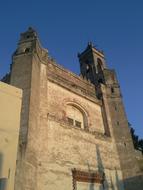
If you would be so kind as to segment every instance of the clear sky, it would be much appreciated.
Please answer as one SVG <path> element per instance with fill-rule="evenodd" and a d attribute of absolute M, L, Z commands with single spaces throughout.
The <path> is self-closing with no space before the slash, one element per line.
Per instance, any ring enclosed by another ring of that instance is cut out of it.
<path fill-rule="evenodd" d="M 81 52 L 86 46 L 88 41 L 91 41 L 100 49 L 104 50 L 108 66 L 115 69 L 120 83 L 126 110 L 129 122 L 132 124 L 136 131 L 136 134 L 143 138 L 143 59 L 143 0 L 23 0 L 25 1 L 17 0 L 1 0 L 0 3 L 0 77 L 4 75 L 9 70 L 9 66 L 11 62 L 11 56 L 15 49 L 19 38 L 19 34 L 24 31 L 30 26 L 34 27 L 38 32 L 42 45 L 49 50 L 49 54 L 55 58 L 60 65 L 61 63 L 65 67 L 76 73 L 79 73 L 79 66 L 77 56 L 77 52 Z"/>

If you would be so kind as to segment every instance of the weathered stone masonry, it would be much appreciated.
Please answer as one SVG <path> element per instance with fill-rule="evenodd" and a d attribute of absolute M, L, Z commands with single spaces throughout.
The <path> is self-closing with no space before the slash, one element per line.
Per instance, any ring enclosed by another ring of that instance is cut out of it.
<path fill-rule="evenodd" d="M 23 89 L 23 99 L 21 115 L 21 123 L 15 185 L 15 190 L 55 190 L 110 189 L 116 189 L 141 190 L 142 182 L 141 173 L 136 161 L 134 154 L 134 150 L 122 101 L 119 84 L 116 77 L 115 71 L 107 68 L 103 53 L 98 50 L 90 43 L 85 50 L 85 51 L 78 55 L 82 74 L 78 76 L 55 63 L 50 57 L 47 50 L 41 47 L 39 40 L 35 31 L 31 27 L 24 33 L 22 33 L 16 50 L 13 57 L 10 75 L 10 84 Z"/>

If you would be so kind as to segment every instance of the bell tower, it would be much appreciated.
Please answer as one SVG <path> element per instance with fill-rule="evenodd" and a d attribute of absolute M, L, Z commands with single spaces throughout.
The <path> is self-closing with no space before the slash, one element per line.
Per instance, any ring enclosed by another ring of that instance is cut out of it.
<path fill-rule="evenodd" d="M 36 33 L 35 30 L 30 27 L 29 27 L 27 31 L 23 33 L 21 33 L 19 42 L 18 43 L 16 51 L 13 54 L 12 58 L 11 71 L 11 75 L 10 84 L 17 87 L 22 89 L 23 91 L 23 97 L 21 119 L 20 137 L 20 141 L 22 141 L 22 143 L 26 143 L 27 139 L 28 130 L 29 122 L 29 109 L 31 93 L 33 89 L 33 79 L 35 75 L 35 79 L 35 81 L 38 77 L 39 76 L 34 74 L 35 72 L 33 74 L 34 66 L 35 68 L 38 63 L 34 60 L 34 55 L 37 50 L 36 51 L 38 44 L 38 38 Z"/>
<path fill-rule="evenodd" d="M 10 84 L 17 87 L 22 89 L 23 93 L 21 115 L 20 128 L 19 141 L 19 145 L 17 161 L 17 165 L 15 185 L 15 190 L 22 190 L 29 189 L 33 190 L 37 189 L 37 183 L 35 183 L 35 178 L 37 170 L 37 148 L 38 146 L 37 135 L 39 132 L 39 122 L 40 104 L 41 106 L 40 98 L 41 94 L 46 91 L 46 65 L 48 57 L 47 51 L 41 45 L 37 34 L 35 30 L 29 27 L 27 31 L 21 34 L 20 39 L 18 43 L 17 48 L 13 55 L 12 59 L 11 72 Z M 45 86 L 41 85 L 42 81 L 45 81 Z M 29 180 L 31 185 L 29 188 Z M 45 90 L 41 90 L 42 87 Z M 35 162 L 31 162 L 32 159 Z M 43 98 L 42 101 L 43 103 Z"/>
<path fill-rule="evenodd" d="M 37 34 L 35 30 L 33 28 L 29 27 L 27 31 L 23 33 L 21 33 L 20 38 L 17 49 L 16 50 L 14 53 L 14 56 L 22 55 L 26 54 L 31 53 L 35 50 L 37 41 L 38 39 Z"/>
<path fill-rule="evenodd" d="M 105 60 L 103 52 L 96 49 L 91 42 L 89 42 L 87 48 L 80 54 L 78 54 L 80 65 L 81 75 L 92 83 L 96 85 L 100 83 L 105 83 L 104 77 L 103 75 L 103 71 L 106 67 Z"/>
<path fill-rule="evenodd" d="M 101 100 L 102 106 L 102 116 L 104 121 L 105 129 L 105 134 L 115 141 L 116 146 L 120 162 L 120 166 L 122 171 L 124 184 L 125 188 L 132 190 L 136 189 L 136 185 L 141 183 L 136 179 L 139 174 L 139 169 L 135 155 L 133 144 L 128 124 L 128 119 L 127 119 L 120 89 L 120 85 L 117 79 L 115 71 L 106 67 L 105 60 L 103 52 L 97 50 L 90 42 L 86 49 L 82 53 L 78 55 L 80 64 L 81 75 L 95 85 L 96 91 L 96 96 Z"/>

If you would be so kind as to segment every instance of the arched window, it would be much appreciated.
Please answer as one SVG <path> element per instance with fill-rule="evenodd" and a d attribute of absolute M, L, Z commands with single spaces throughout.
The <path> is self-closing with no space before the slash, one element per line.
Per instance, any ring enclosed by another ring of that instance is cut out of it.
<path fill-rule="evenodd" d="M 25 48 L 24 51 L 25 53 L 29 53 L 30 52 L 30 48 Z"/>
<path fill-rule="evenodd" d="M 83 109 L 76 104 L 70 103 L 68 105 L 67 103 L 66 114 L 68 123 L 73 126 L 76 127 L 84 129 L 87 128 L 87 118 L 85 112 L 82 110 Z"/>
<path fill-rule="evenodd" d="M 103 64 L 101 60 L 102 59 L 97 58 L 97 69 L 99 74 L 103 69 Z"/>

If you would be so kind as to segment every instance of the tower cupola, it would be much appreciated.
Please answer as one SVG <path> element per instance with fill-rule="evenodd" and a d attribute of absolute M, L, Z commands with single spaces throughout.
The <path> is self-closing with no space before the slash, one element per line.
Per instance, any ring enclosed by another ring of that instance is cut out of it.
<path fill-rule="evenodd" d="M 88 80 L 90 80 L 92 84 L 104 83 L 103 71 L 106 67 L 105 60 L 103 52 L 99 50 L 90 42 L 89 42 L 86 48 L 82 53 L 78 54 L 79 61 L 80 63 L 80 67 L 81 75 Z"/>
<path fill-rule="evenodd" d="M 38 41 L 38 36 L 35 30 L 31 27 L 29 27 L 27 31 L 23 33 L 21 33 L 19 43 L 18 41 L 18 46 L 15 52 L 14 51 L 14 55 L 28 54 L 29 53 L 34 52 L 32 51 L 36 48 L 36 44 L 39 40 Z"/>

